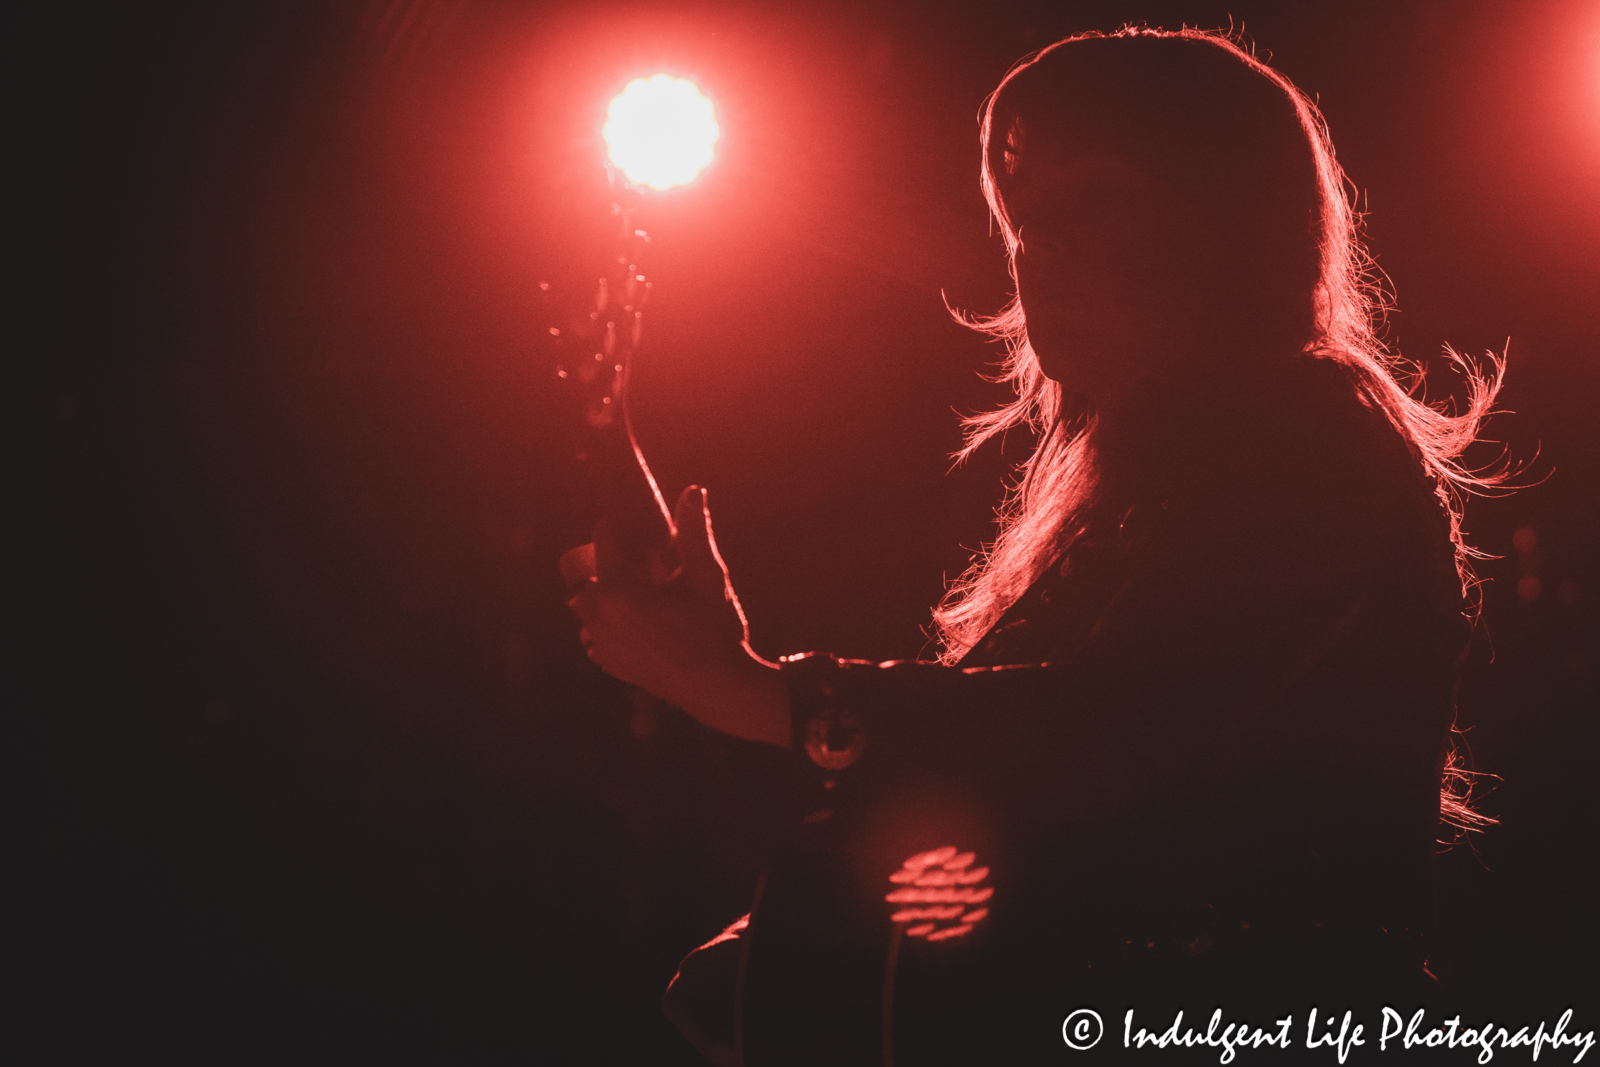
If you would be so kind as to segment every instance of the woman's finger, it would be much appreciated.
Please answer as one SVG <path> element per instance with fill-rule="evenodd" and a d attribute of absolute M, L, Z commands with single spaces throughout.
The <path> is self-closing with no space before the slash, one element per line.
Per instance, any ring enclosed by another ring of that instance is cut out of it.
<path fill-rule="evenodd" d="M 681 568 L 681 580 L 697 597 L 715 603 L 725 598 L 726 574 L 714 546 L 705 489 L 691 484 L 679 497 L 675 509 L 675 523 L 677 527 L 677 548 Z"/>
<path fill-rule="evenodd" d="M 575 589 L 598 575 L 596 563 L 596 545 L 591 542 L 573 548 L 562 554 L 559 561 L 560 572 L 568 589 Z"/>
<path fill-rule="evenodd" d="M 567 600 L 567 606 L 579 619 L 586 626 L 591 625 L 595 620 L 597 608 L 597 583 L 591 580 L 587 582 L 582 590 Z"/>
<path fill-rule="evenodd" d="M 592 552 L 592 563 L 596 577 L 610 583 L 627 582 L 627 576 L 635 572 L 636 568 L 629 566 L 630 562 L 615 534 L 612 522 L 603 515 L 596 523 L 593 529 Z"/>

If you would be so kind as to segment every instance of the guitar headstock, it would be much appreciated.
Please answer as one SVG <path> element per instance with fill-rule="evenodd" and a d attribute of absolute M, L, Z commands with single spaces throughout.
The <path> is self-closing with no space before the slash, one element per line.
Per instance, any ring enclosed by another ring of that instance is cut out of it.
<path fill-rule="evenodd" d="M 580 467 L 588 520 L 606 519 L 620 558 L 627 559 L 635 581 L 648 584 L 667 558 L 672 535 L 672 516 L 633 434 L 628 409 L 628 387 L 632 363 L 642 337 L 644 310 L 653 288 L 644 271 L 651 237 L 635 224 L 639 193 L 613 180 L 608 254 L 592 283 L 575 285 L 567 292 L 547 281 L 540 282 L 538 296 L 543 312 L 540 353 L 557 382 L 569 393 L 574 457 Z"/>
<path fill-rule="evenodd" d="M 648 233 L 636 226 L 637 191 L 615 188 L 611 208 L 613 223 L 610 254 L 602 272 L 587 291 L 567 291 L 547 280 L 539 283 L 541 315 L 541 359 L 571 396 L 571 408 L 578 416 L 577 459 L 590 459 L 593 435 L 606 433 L 619 420 L 626 421 L 626 390 L 632 359 L 642 338 L 643 314 L 653 286 L 644 272 L 650 241 Z"/>

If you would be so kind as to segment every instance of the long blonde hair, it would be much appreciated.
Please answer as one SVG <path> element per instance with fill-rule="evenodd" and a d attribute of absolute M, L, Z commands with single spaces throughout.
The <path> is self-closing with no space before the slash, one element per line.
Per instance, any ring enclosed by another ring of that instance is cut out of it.
<path fill-rule="evenodd" d="M 982 116 L 982 189 L 1006 242 L 1014 279 L 1019 237 L 1001 196 L 1011 104 L 1008 91 L 1019 77 L 1059 49 L 1090 38 L 1177 40 L 1222 51 L 1275 86 L 1292 106 L 1310 153 L 1315 179 L 1317 276 L 1312 306 L 1312 341 L 1305 354 L 1336 361 L 1346 367 L 1359 392 L 1410 443 L 1446 514 L 1464 592 L 1472 585 L 1470 562 L 1478 554 L 1465 543 L 1460 526 L 1462 495 L 1504 483 L 1504 469 L 1472 470 L 1462 464 L 1462 454 L 1475 439 L 1501 385 L 1505 361 L 1490 354 L 1486 373 L 1447 348 L 1444 353 L 1465 379 L 1466 401 L 1458 414 L 1422 399 L 1423 371 L 1385 346 L 1378 334 L 1387 305 L 1383 283 L 1364 247 L 1353 187 L 1339 165 L 1319 108 L 1284 76 L 1260 61 L 1227 32 L 1186 29 L 1175 31 L 1128 27 L 1109 35 L 1093 33 L 1068 38 L 1019 61 L 986 102 Z M 954 663 L 976 644 L 1059 553 L 1090 504 L 1101 472 L 1096 453 L 1096 420 L 1044 374 L 1028 341 L 1023 307 L 1016 298 L 992 317 L 957 314 L 958 320 L 1005 343 L 1006 354 L 996 379 L 1011 383 L 1017 398 L 998 409 L 966 417 L 963 459 L 992 437 L 1020 427 L 1034 431 L 1038 441 L 999 510 L 998 536 L 951 587 L 933 615 L 943 662 Z M 1442 807 L 1446 820 L 1463 826 L 1485 821 L 1466 804 L 1465 775 L 1453 758 L 1447 767 Z"/>

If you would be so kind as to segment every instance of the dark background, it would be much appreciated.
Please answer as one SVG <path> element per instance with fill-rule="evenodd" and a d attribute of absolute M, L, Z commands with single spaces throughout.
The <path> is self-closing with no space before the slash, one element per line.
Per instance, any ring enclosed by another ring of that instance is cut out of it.
<path fill-rule="evenodd" d="M 24 321 L 20 466 L 41 503 L 25 508 L 19 703 L 45 731 L 16 734 L 23 769 L 48 772 L 18 796 L 29 847 L 21 921 L 43 1061 L 114 1050 L 181 1061 L 687 1062 L 688 1053 L 654 1007 L 679 955 L 747 908 L 780 759 L 629 696 L 582 658 L 554 565 L 581 538 L 553 370 L 538 349 L 534 283 L 575 274 L 604 205 L 597 133 L 605 101 L 630 78 L 662 69 L 694 77 L 717 104 L 725 135 L 718 162 L 697 185 L 650 200 L 656 287 L 639 374 L 639 432 L 669 490 L 703 482 L 762 651 L 905 657 L 923 650 L 928 609 L 980 539 L 1019 440 L 948 473 L 957 416 L 1002 398 L 974 372 L 998 354 L 951 321 L 940 302 L 987 312 L 1005 300 L 1008 279 L 977 188 L 976 109 L 1016 57 L 1065 33 L 1122 23 L 1239 25 L 1321 104 L 1370 217 L 1371 244 L 1399 297 L 1389 336 L 1413 359 L 1510 347 L 1504 414 L 1491 424 L 1530 487 L 1468 506 L 1467 531 L 1482 550 L 1484 616 L 1460 700 L 1494 828 L 1441 858 L 1439 967 L 1470 1020 L 1596 1022 L 1592 860 L 1600 298 L 1600 10 L 1585 0 L 1518 3 L 590 4 L 378 0 L 372 3 L 64 5 L 12 27 L 15 173 L 31 283 L 15 289 Z"/>

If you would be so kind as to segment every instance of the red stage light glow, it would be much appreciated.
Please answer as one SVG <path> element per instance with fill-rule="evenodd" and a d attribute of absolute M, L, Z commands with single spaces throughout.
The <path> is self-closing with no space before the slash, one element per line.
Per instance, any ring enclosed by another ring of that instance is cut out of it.
<path fill-rule="evenodd" d="M 663 74 L 633 80 L 609 104 L 603 133 L 611 163 L 622 171 L 630 182 L 660 190 L 692 182 L 713 159 L 714 147 L 721 136 L 713 105 L 691 81 Z"/>

